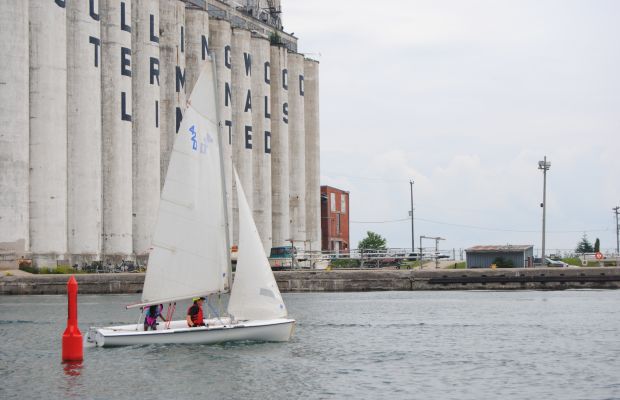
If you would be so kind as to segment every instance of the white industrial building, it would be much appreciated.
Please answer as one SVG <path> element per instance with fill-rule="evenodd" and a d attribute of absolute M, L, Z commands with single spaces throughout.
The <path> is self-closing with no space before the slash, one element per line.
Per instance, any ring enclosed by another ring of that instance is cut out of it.
<path fill-rule="evenodd" d="M 191 89 L 208 54 L 215 58 L 220 112 L 231 219 L 235 227 L 237 207 L 231 180 L 234 164 L 248 197 L 265 249 L 291 243 L 307 250 L 320 250 L 319 121 L 319 88 L 318 63 L 297 52 L 297 38 L 282 31 L 280 0 L 0 0 L 0 263 L 13 263 L 22 257 L 41 267 L 135 260 L 146 263 L 169 155 Z M 231 230 L 231 244 L 237 244 L 237 228 Z"/>

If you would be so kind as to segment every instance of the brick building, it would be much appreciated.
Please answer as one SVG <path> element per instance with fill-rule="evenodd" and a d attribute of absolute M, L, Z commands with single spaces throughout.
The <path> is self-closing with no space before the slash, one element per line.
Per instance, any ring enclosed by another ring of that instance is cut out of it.
<path fill-rule="evenodd" d="M 322 250 L 329 251 L 349 251 L 349 192 L 328 186 L 321 186 L 321 226 Z"/>

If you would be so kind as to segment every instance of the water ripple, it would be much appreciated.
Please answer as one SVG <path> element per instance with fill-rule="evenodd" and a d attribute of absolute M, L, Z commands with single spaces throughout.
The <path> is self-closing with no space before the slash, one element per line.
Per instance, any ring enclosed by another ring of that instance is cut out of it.
<path fill-rule="evenodd" d="M 63 296 L 46 298 L 57 307 L 40 308 L 38 301 L 23 297 L 19 307 L 3 307 L 0 323 L 0 395 L 1 399 L 46 398 L 133 399 L 137 396 L 142 398 L 225 399 L 409 399 L 448 399 L 469 400 L 492 399 L 620 399 L 620 342 L 616 338 L 620 328 L 620 291 L 587 291 L 533 292 L 425 292 L 284 294 L 289 312 L 299 321 L 295 337 L 289 343 L 228 343 L 217 345 L 153 345 L 106 349 L 87 347 L 83 364 L 68 366 L 60 363 L 60 339 L 66 319 Z M 91 324 L 135 323 L 137 315 L 123 310 L 123 305 L 136 301 L 135 296 L 80 296 L 81 332 Z M 0 297 L 0 307 L 15 300 Z"/>

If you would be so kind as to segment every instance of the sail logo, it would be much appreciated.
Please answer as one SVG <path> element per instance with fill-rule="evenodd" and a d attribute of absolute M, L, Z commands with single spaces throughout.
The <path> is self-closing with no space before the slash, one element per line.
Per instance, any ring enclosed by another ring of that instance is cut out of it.
<path fill-rule="evenodd" d="M 198 134 L 195 125 L 193 125 L 187 130 L 191 133 L 192 150 L 198 151 L 202 154 L 206 154 L 207 151 L 210 144 L 213 143 L 213 138 L 208 134 L 202 138 L 198 138 Z"/>
<path fill-rule="evenodd" d="M 197 134 L 196 130 L 195 125 L 192 125 L 189 129 L 190 134 L 191 132 L 192 150 L 196 151 L 198 148 Z"/>

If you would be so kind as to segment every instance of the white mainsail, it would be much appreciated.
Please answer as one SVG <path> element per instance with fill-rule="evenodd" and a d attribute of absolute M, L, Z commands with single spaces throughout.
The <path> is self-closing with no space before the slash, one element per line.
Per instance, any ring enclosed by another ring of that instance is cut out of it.
<path fill-rule="evenodd" d="M 228 313 L 238 320 L 261 320 L 287 317 L 287 311 L 267 258 L 238 176 L 235 170 L 235 178 L 239 208 L 239 237 L 238 254 L 235 275 L 228 306 Z"/>
<path fill-rule="evenodd" d="M 213 72 L 213 63 L 205 63 L 204 69 L 194 87 L 173 147 L 164 186 L 162 192 L 157 222 L 152 241 L 153 246 L 149 259 L 142 297 L 142 303 L 161 303 L 203 295 L 229 291 L 229 255 L 228 251 L 225 200 L 216 109 L 216 93 Z"/>

